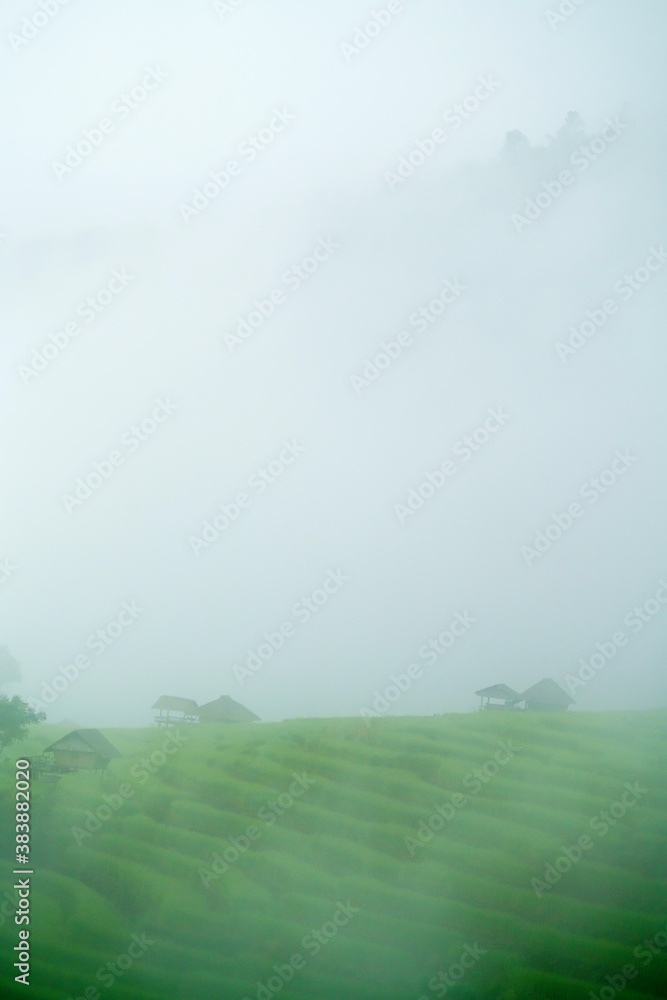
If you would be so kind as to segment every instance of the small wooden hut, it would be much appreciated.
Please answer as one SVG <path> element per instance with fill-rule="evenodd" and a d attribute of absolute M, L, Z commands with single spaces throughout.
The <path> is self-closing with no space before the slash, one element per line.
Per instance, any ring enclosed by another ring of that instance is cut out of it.
<path fill-rule="evenodd" d="M 515 691 L 505 684 L 498 684 L 476 691 L 475 694 L 480 697 L 480 709 L 508 709 L 513 708 L 516 702 L 519 701 L 521 696 Z"/>
<path fill-rule="evenodd" d="M 116 748 L 96 729 L 74 730 L 44 750 L 44 754 L 53 753 L 54 769 L 63 771 L 72 770 L 101 770 L 106 768 L 111 759 L 118 758 L 122 756 Z"/>
<path fill-rule="evenodd" d="M 234 723 L 259 721 L 259 717 L 229 696 L 222 696 L 198 708 L 201 723 L 217 722 Z"/>
<path fill-rule="evenodd" d="M 154 720 L 159 725 L 165 725 L 198 721 L 199 708 L 195 700 L 172 696 L 161 696 L 151 708 L 157 709 L 159 714 Z"/>
<path fill-rule="evenodd" d="M 542 711 L 553 711 L 566 710 L 570 705 L 575 704 L 575 700 L 552 679 L 545 678 L 528 689 L 521 695 L 519 700 L 524 703 L 527 710 Z"/>

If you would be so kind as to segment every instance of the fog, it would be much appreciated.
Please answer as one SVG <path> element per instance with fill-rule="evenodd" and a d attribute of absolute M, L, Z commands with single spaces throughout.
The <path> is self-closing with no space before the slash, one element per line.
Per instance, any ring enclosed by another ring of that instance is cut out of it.
<path fill-rule="evenodd" d="M 650 709 L 666 703 L 667 554 L 665 550 L 665 277 L 664 3 L 587 0 L 556 18 L 557 2 L 381 3 L 246 0 L 236 4 L 72 0 L 24 39 L 20 27 L 41 8 L 30 1 L 3 7 L 0 242 L 2 284 L 1 395 L 0 640 L 21 667 L 4 669 L 4 689 L 46 709 L 49 721 L 91 726 L 146 726 L 162 693 L 206 702 L 228 693 L 263 719 L 359 715 L 362 710 L 403 715 L 472 711 L 477 689 L 502 681 L 519 691 L 548 676 L 572 693 L 576 710 Z M 354 49 L 355 31 L 390 6 L 368 41 Z M 406 688 L 390 704 L 375 701 L 396 679 Z"/>

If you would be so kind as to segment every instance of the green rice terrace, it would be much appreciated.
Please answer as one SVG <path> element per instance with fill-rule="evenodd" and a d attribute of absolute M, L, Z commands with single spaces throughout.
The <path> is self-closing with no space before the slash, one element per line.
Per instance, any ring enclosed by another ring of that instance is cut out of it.
<path fill-rule="evenodd" d="M 276 723 L 103 730 L 122 755 L 102 773 L 72 772 L 54 780 L 31 780 L 30 987 L 14 983 L 13 948 L 17 943 L 14 836 L 14 760 L 39 753 L 68 730 L 50 725 L 32 726 L 30 738 L 12 747 L 0 767 L 2 829 L 0 939 L 4 996 L 27 996 L 37 1000 L 244 1000 L 420 1000 L 446 996 L 468 1000 L 575 1000 L 667 997 L 666 712 L 553 713 L 495 712 L 429 717 L 300 720 Z"/>

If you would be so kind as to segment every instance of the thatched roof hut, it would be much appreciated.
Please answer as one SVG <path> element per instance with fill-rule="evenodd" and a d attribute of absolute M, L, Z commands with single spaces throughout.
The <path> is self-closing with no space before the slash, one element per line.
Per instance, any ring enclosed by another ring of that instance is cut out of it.
<path fill-rule="evenodd" d="M 164 725 L 173 722 L 195 722 L 199 715 L 199 707 L 195 700 L 172 696 L 161 696 L 154 704 L 152 708 L 158 710 L 159 714 L 155 720 L 158 725 Z"/>
<path fill-rule="evenodd" d="M 474 693 L 481 698 L 480 708 L 508 708 L 513 707 L 515 703 L 519 701 L 521 697 L 518 693 L 505 684 L 498 684 L 479 690 Z M 497 702 L 502 702 L 502 704 L 494 704 Z"/>
<path fill-rule="evenodd" d="M 246 708 L 235 701 L 229 696 L 222 696 L 198 708 L 201 723 L 212 722 L 246 722 L 259 721 L 259 717 Z"/>
<path fill-rule="evenodd" d="M 520 700 L 525 703 L 526 709 L 543 711 L 566 710 L 571 704 L 575 704 L 574 699 L 552 679 L 545 678 L 528 689 L 520 696 Z"/>
<path fill-rule="evenodd" d="M 53 753 L 55 767 L 67 770 L 72 769 L 99 770 L 106 768 L 110 760 L 122 756 L 110 742 L 96 729 L 74 730 L 45 749 L 44 753 Z"/>

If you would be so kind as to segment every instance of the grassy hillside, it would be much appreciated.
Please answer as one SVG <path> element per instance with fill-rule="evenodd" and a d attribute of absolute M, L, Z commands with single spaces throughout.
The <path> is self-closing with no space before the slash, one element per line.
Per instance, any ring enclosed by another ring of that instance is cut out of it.
<path fill-rule="evenodd" d="M 75 772 L 54 783 L 34 781 L 32 795 L 31 989 L 14 986 L 11 951 L 18 938 L 12 915 L 0 918 L 0 961 L 7 994 L 45 1000 L 109 995 L 114 1000 L 268 1000 L 415 1000 L 446 995 L 464 1000 L 589 1000 L 631 964 L 637 972 L 623 989 L 624 1000 L 667 996 L 667 948 L 642 946 L 667 930 L 665 713 L 484 713 L 426 718 L 310 720 L 258 725 L 180 727 L 186 742 L 161 752 L 166 730 L 104 730 L 123 755 L 103 776 Z M 10 894 L 13 881 L 13 763 L 0 766 L 2 890 Z M 65 731 L 43 724 L 10 757 L 38 752 Z"/>

